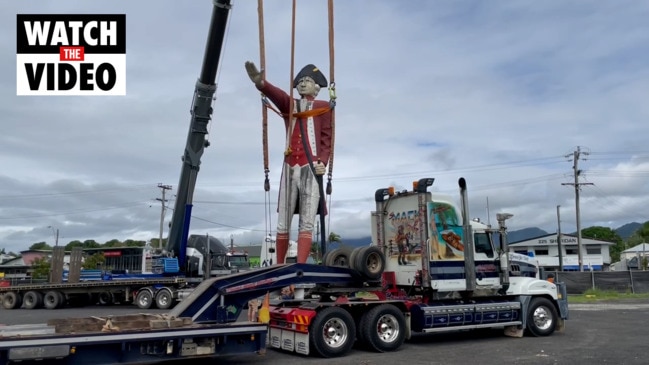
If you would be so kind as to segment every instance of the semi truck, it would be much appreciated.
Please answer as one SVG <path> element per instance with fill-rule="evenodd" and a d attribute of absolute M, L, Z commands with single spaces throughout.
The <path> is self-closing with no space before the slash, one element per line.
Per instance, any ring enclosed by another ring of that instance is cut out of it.
<path fill-rule="evenodd" d="M 459 178 L 460 206 L 452 198 L 430 192 L 434 178 L 422 178 L 414 183 L 411 190 L 396 191 L 392 186 L 374 191 L 375 210 L 370 213 L 371 244 L 351 250 L 339 248 L 325 253 L 321 264 L 283 263 L 204 280 L 167 314 L 60 319 L 36 326 L 5 326 L 0 328 L 0 365 L 40 363 L 54 359 L 60 364 L 130 364 L 178 359 L 190 359 L 251 352 L 263 353 L 267 346 L 286 352 L 327 357 L 345 356 L 356 342 L 373 351 L 384 352 L 397 350 L 414 333 L 441 333 L 486 328 L 502 329 L 507 336 L 548 336 L 563 329 L 568 316 L 566 289 L 563 283 L 552 283 L 540 277 L 537 263 L 530 257 L 508 252 L 506 221 L 512 214 L 497 214 L 498 229 L 470 220 L 466 180 Z M 191 112 L 192 116 L 174 214 L 168 240 L 168 251 L 176 254 L 180 263 L 184 263 L 194 187 L 204 147 L 215 87 L 214 82 L 231 0 L 214 0 L 211 21 L 201 75 L 196 85 Z M 247 307 L 249 312 L 259 308 L 259 323 L 254 316 L 242 321 L 241 314 Z M 497 230 L 499 242 L 492 240 Z"/>
<path fill-rule="evenodd" d="M 497 214 L 498 230 L 468 219 L 468 202 L 465 179 L 460 179 L 461 209 L 450 198 L 427 191 L 435 179 L 427 178 L 413 183 L 413 190 L 396 192 L 391 187 L 375 191 L 376 210 L 371 213 L 372 244 L 348 251 L 337 249 L 326 253 L 322 264 L 279 264 L 202 281 L 189 295 L 166 315 L 129 317 L 64 319 L 28 329 L 8 326 L 0 330 L 0 365 L 18 361 L 39 361 L 54 357 L 65 363 L 85 363 L 91 358 L 94 364 L 125 363 L 265 351 L 266 345 L 282 351 L 326 357 L 344 356 L 357 341 L 372 351 L 386 352 L 396 350 L 414 333 L 434 333 L 462 331 L 481 328 L 499 328 L 508 336 L 547 336 L 564 329 L 568 314 L 566 289 L 564 283 L 553 283 L 540 278 L 537 264 L 531 257 L 509 252 L 506 237 L 506 221 L 511 214 Z M 240 320 L 240 315 L 246 308 L 255 309 L 259 298 L 268 296 L 269 324 Z M 497 230 L 499 243 L 492 239 Z"/>

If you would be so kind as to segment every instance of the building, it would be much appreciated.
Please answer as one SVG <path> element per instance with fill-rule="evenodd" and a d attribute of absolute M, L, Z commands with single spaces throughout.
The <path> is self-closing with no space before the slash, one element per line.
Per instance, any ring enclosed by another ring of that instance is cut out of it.
<path fill-rule="evenodd" d="M 620 257 L 620 261 L 613 264 L 611 270 L 619 271 L 634 270 L 643 270 L 642 264 L 643 260 L 649 253 L 649 243 L 640 243 L 640 244 L 625 250 L 621 252 Z"/>
<path fill-rule="evenodd" d="M 1 253 L 0 254 L 0 265 L 4 263 L 5 262 L 15 259 L 15 256 L 7 254 Z"/>
<path fill-rule="evenodd" d="M 520 241 L 509 243 L 510 252 L 514 252 L 531 256 L 536 258 L 540 267 L 550 271 L 556 271 L 560 270 L 560 254 L 557 242 L 557 234 L 555 233 Z M 610 251 L 610 247 L 615 244 L 612 242 L 586 238 L 582 238 L 582 262 L 584 270 L 595 271 L 608 271 L 611 264 Z M 561 256 L 564 271 L 579 271 L 577 235 L 561 234 Z"/>

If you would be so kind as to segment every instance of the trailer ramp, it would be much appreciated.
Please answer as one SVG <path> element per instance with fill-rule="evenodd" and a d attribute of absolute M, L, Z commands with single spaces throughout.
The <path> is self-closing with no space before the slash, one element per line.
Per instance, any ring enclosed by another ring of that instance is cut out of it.
<path fill-rule="evenodd" d="M 176 306 L 168 315 L 175 317 L 189 317 L 196 322 L 211 322 L 224 323 L 236 321 L 239 315 L 249 300 L 262 296 L 269 292 L 291 285 L 308 283 L 320 286 L 363 287 L 365 282 L 361 274 L 357 271 L 349 268 L 308 264 L 282 264 L 227 276 L 210 279 L 203 282 L 185 299 Z"/>

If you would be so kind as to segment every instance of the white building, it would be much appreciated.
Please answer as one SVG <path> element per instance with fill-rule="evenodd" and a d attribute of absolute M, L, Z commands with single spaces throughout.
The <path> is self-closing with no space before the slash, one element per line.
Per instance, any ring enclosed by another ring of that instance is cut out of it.
<path fill-rule="evenodd" d="M 15 257 L 15 256 L 2 253 L 1 255 L 0 253 L 0 264 L 4 264 L 3 263 L 14 259 Z"/>
<path fill-rule="evenodd" d="M 615 263 L 611 265 L 611 270 L 619 271 L 632 270 L 643 270 L 642 261 L 643 263 L 643 258 L 649 256 L 649 243 L 640 243 L 640 244 L 625 250 L 621 252 L 620 257 L 620 261 Z"/>
<path fill-rule="evenodd" d="M 530 256 L 536 258 L 540 266 L 546 270 L 555 271 L 560 269 L 560 255 L 557 240 L 557 233 L 546 235 L 522 241 L 509 243 L 510 251 Z M 603 271 L 608 271 L 611 262 L 610 253 L 610 246 L 615 244 L 611 242 L 586 238 L 582 238 L 582 262 L 584 270 Z M 579 270 L 577 237 L 573 235 L 561 234 L 561 256 L 564 271 L 577 271 Z"/>

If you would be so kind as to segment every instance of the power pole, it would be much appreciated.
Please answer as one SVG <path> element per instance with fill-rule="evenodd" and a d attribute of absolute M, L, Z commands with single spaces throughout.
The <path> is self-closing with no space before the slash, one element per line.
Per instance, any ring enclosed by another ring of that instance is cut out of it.
<path fill-rule="evenodd" d="M 591 183 L 579 183 L 579 177 L 582 171 L 578 169 L 578 162 L 581 156 L 581 154 L 586 155 L 590 154 L 587 152 L 582 152 L 580 146 L 577 146 L 577 149 L 573 152 L 572 157 L 573 163 L 574 183 L 562 183 L 562 185 L 570 185 L 574 186 L 575 192 L 576 218 L 577 233 L 578 253 L 578 257 L 579 271 L 583 273 L 583 265 L 582 242 L 581 230 L 580 211 L 580 207 L 579 194 L 581 185 L 594 185 Z M 570 155 L 566 155 L 566 157 L 570 157 Z"/>
<path fill-rule="evenodd" d="M 563 271 L 563 254 L 562 249 L 561 234 L 561 230 L 560 209 L 560 205 L 557 205 L 557 220 L 558 222 L 557 237 L 558 256 L 559 260 L 559 271 Z"/>
<path fill-rule="evenodd" d="M 166 191 L 171 189 L 172 187 L 170 185 L 166 185 L 159 183 L 157 187 L 161 189 L 162 197 L 162 198 L 155 199 L 161 202 L 161 214 L 159 232 L 159 250 L 162 250 L 163 234 L 163 230 L 164 220 L 166 209 L 166 204 L 167 200 L 165 199 L 165 195 Z"/>

